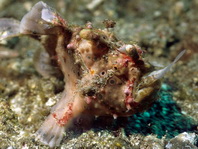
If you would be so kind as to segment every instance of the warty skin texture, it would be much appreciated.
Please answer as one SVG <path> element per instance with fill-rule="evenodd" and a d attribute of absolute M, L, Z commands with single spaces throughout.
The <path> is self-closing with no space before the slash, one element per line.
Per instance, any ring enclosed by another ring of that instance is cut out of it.
<path fill-rule="evenodd" d="M 45 77 L 50 77 L 50 75 L 60 76 L 64 76 L 65 88 L 62 94 L 62 97 L 58 103 L 52 108 L 51 113 L 40 128 L 36 133 L 36 138 L 40 140 L 43 143 L 52 147 L 59 145 L 67 128 L 72 124 L 72 120 L 82 114 L 93 116 L 112 116 L 116 118 L 119 116 L 129 116 L 137 112 L 141 112 L 149 108 L 156 99 L 156 95 L 160 87 L 160 79 L 183 54 L 184 52 L 180 54 L 172 64 L 159 71 L 155 71 L 154 66 L 144 60 L 142 56 L 144 52 L 136 45 L 130 45 L 118 40 L 108 29 L 99 29 L 93 28 L 91 23 L 87 23 L 86 27 L 71 26 L 53 9 L 44 3 L 39 1 L 23 18 L 21 22 L 11 19 L 0 19 L 0 28 L 1 32 L 0 39 L 4 39 L 16 36 L 27 35 L 41 42 L 45 48 L 47 53 L 38 56 L 41 60 L 43 55 L 48 54 L 41 61 L 37 61 L 37 66 L 48 66 L 46 67 L 37 67 L 37 70 Z"/>

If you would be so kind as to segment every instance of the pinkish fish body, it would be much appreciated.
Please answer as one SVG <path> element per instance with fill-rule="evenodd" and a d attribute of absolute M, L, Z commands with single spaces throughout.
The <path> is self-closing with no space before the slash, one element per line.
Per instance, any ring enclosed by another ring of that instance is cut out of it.
<path fill-rule="evenodd" d="M 135 113 L 144 111 L 149 108 L 156 99 L 156 94 L 160 87 L 160 80 L 163 76 L 170 68 L 184 53 L 183 51 L 172 64 L 160 70 L 154 71 L 154 67 L 144 60 L 142 56 L 143 52 L 137 45 L 129 45 L 122 42 L 117 39 L 114 34 L 105 29 L 103 30 L 93 28 L 91 23 L 88 23 L 85 27 L 71 26 L 54 10 L 42 2 L 38 2 L 23 18 L 21 22 L 10 19 L 0 19 L 0 28 L 1 32 L 0 39 L 4 39 L 10 37 L 22 35 L 28 35 L 39 40 L 44 34 L 46 38 L 42 41 L 48 55 L 42 58 L 48 58 L 50 65 L 46 70 L 40 69 L 42 75 L 47 73 L 45 72 L 50 70 L 49 74 L 62 75 L 64 76 L 65 88 L 61 99 L 52 109 L 51 113 L 40 128 L 36 133 L 36 137 L 43 143 L 52 147 L 59 145 L 63 137 L 64 132 L 71 124 L 72 120 L 81 114 L 100 116 L 112 116 L 115 118 L 118 116 L 129 116 Z"/>

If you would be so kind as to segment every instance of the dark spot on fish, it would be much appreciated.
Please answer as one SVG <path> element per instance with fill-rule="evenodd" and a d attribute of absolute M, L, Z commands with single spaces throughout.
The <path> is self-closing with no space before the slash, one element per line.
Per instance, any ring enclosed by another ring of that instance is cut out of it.
<path fill-rule="evenodd" d="M 44 138 L 48 135 L 45 133 L 42 134 L 43 138 Z"/>
<path fill-rule="evenodd" d="M 55 136 L 56 135 L 52 135 L 49 140 L 51 141 Z"/>
<path fill-rule="evenodd" d="M 102 76 L 103 76 L 107 73 L 104 71 L 103 71 L 99 74 Z"/>
<path fill-rule="evenodd" d="M 95 90 L 90 90 L 87 92 L 87 96 L 91 96 L 95 95 Z"/>
<path fill-rule="evenodd" d="M 101 100 L 103 98 L 102 94 L 99 93 L 96 95 L 97 99 Z"/>
<path fill-rule="evenodd" d="M 109 107 L 110 112 L 111 111 L 115 111 L 115 108 L 113 107 Z"/>
<path fill-rule="evenodd" d="M 111 79 L 108 81 L 110 85 L 115 85 L 116 83 L 115 79 Z"/>

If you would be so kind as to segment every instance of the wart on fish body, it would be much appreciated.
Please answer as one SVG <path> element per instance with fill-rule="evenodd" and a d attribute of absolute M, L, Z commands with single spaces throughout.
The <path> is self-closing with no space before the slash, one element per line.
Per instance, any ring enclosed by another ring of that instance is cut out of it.
<path fill-rule="evenodd" d="M 126 44 L 118 40 L 113 33 L 105 29 L 104 30 L 93 28 L 90 22 L 84 27 L 72 26 L 66 21 L 53 9 L 43 2 L 41 1 L 36 4 L 22 19 L 21 22 L 11 19 L 4 18 L 0 19 L 0 40 L 16 36 L 27 35 L 38 40 L 42 39 L 42 43 L 45 48 L 48 55 L 43 54 L 39 56 L 41 65 L 45 65 L 41 61 L 48 62 L 46 69 L 43 67 L 39 67 L 38 71 L 40 71 L 46 78 L 47 74 L 59 76 L 63 74 L 65 83 L 65 88 L 60 100 L 52 109 L 51 113 L 40 128 L 36 133 L 36 138 L 40 140 L 43 143 L 51 147 L 58 146 L 63 138 L 63 134 L 70 125 L 73 119 L 81 114 L 101 116 L 112 116 L 116 118 L 119 116 L 129 116 L 135 113 L 144 111 L 149 108 L 156 99 L 156 94 L 160 87 L 160 80 L 173 64 L 183 55 L 185 51 L 182 51 L 177 57 L 174 62 L 163 69 L 159 70 L 155 70 L 153 66 L 144 60 L 142 56 L 144 52 L 136 45 Z M 45 71 L 51 71 L 48 73 Z"/>

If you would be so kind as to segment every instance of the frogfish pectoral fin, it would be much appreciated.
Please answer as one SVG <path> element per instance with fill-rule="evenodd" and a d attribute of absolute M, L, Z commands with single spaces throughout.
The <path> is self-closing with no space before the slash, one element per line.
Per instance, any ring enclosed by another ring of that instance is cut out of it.
<path fill-rule="evenodd" d="M 36 133 L 36 139 L 41 141 L 43 144 L 48 145 L 51 147 L 54 147 L 60 145 L 60 143 L 63 137 L 66 130 L 71 126 L 73 119 L 80 115 L 83 111 L 85 106 L 85 102 L 83 100 L 79 100 L 79 99 L 78 95 L 74 97 L 72 94 L 64 94 L 62 98 L 53 109 L 53 111 L 51 111 L 51 113 L 44 122 L 40 128 Z"/>
<path fill-rule="evenodd" d="M 51 147 L 58 146 L 60 143 L 62 139 L 64 134 L 65 128 L 64 126 L 58 125 L 56 119 L 55 120 L 52 114 L 50 115 L 49 115 L 43 124 L 40 128 L 36 133 L 35 136 L 36 134 L 36 139 L 40 140 L 43 144 L 48 145 Z"/>

